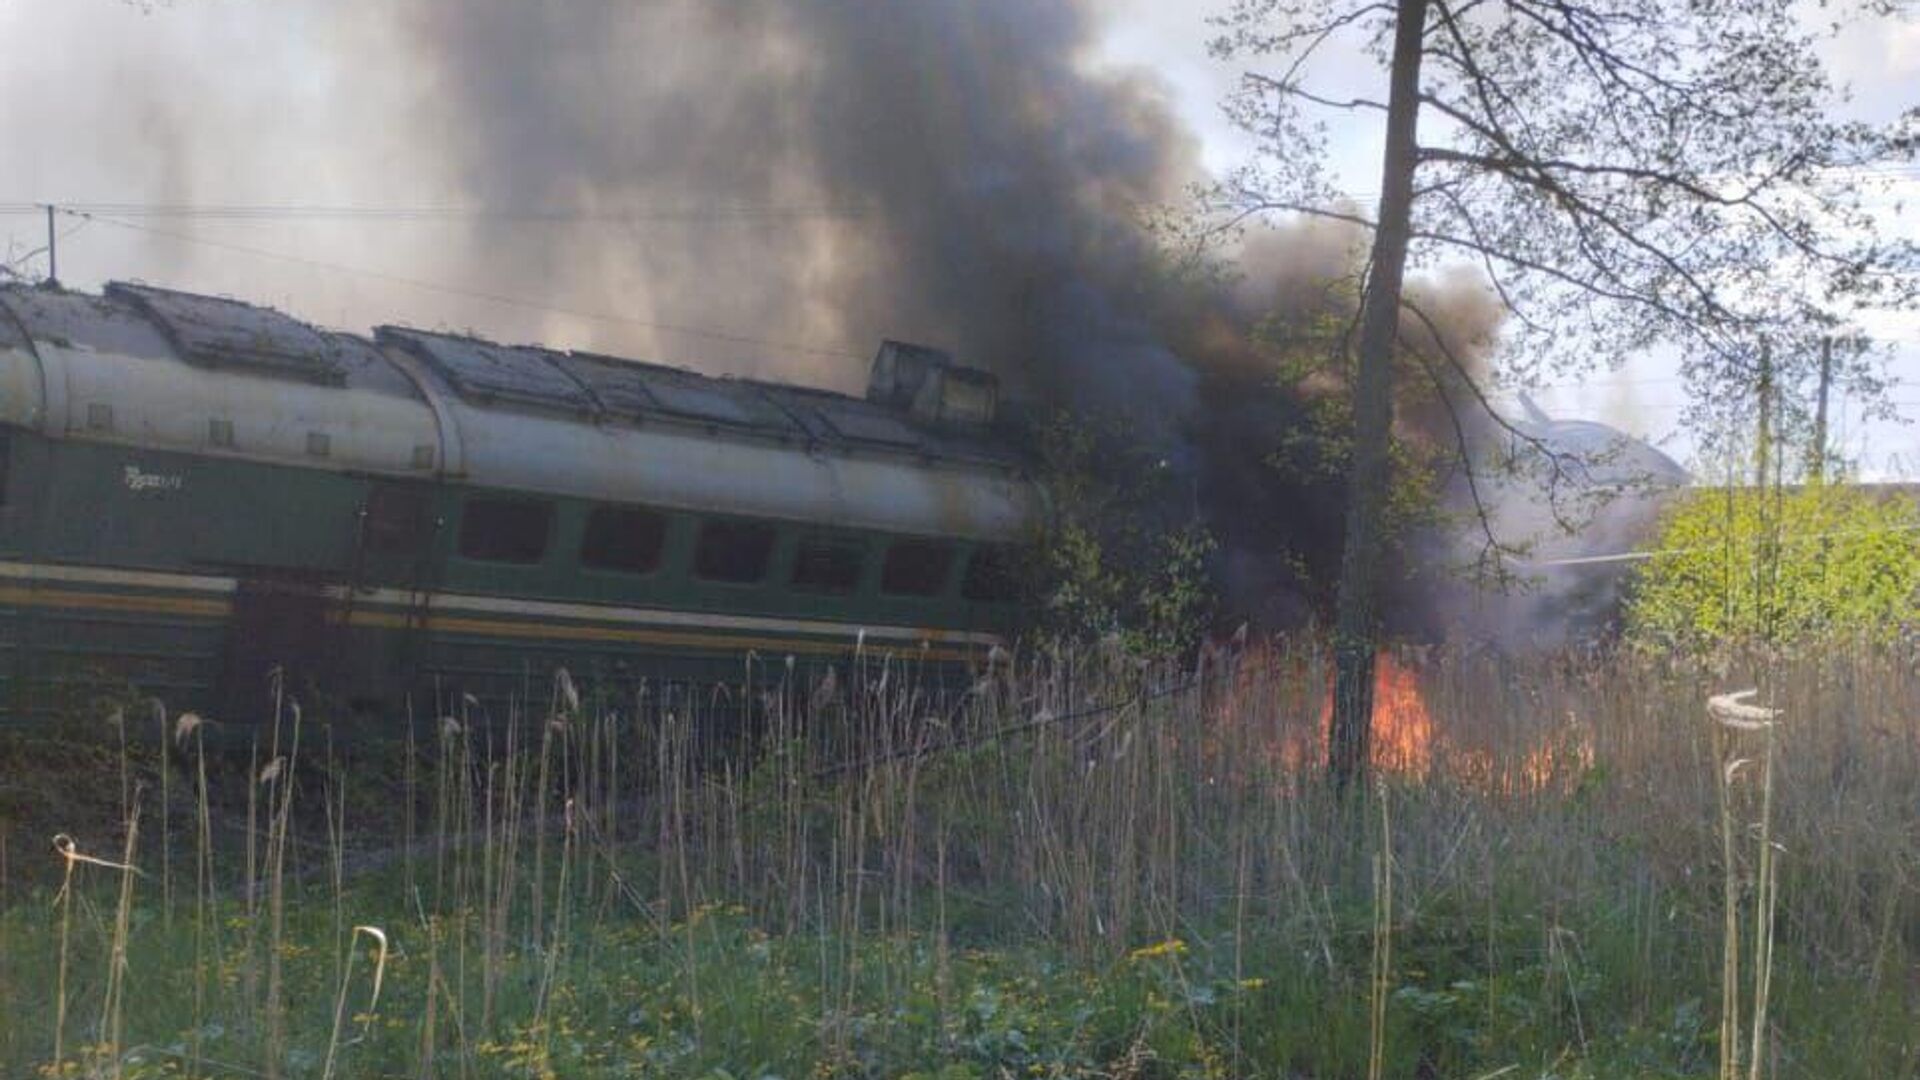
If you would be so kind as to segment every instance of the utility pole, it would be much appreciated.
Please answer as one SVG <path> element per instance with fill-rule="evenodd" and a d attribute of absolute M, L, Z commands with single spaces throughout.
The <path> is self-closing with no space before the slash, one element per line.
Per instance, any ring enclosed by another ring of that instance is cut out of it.
<path fill-rule="evenodd" d="M 1808 458 L 1807 472 L 1809 481 L 1813 483 L 1823 483 L 1825 478 L 1825 465 L 1827 458 L 1829 398 L 1834 341 L 1831 335 L 1826 335 L 1822 341 L 1814 426 Z"/>
<path fill-rule="evenodd" d="M 1768 520 L 1773 506 L 1768 498 L 1774 401 L 1773 376 L 1770 342 L 1762 341 L 1759 350 L 1759 362 L 1756 382 L 1758 413 L 1753 497 L 1761 533 L 1756 539 L 1755 558 L 1750 569 L 1756 615 L 1762 628 L 1771 628 L 1770 583 L 1777 565 L 1769 540 L 1778 522 Z"/>
<path fill-rule="evenodd" d="M 57 268 L 57 239 L 55 223 L 56 207 L 50 203 L 45 206 L 46 214 L 47 233 L 48 271 L 46 285 L 58 285 Z"/>
<path fill-rule="evenodd" d="M 1755 486 L 1758 491 L 1764 491 L 1768 485 L 1773 396 L 1773 368 L 1771 359 L 1770 344 L 1763 342 L 1760 348 L 1757 388 L 1758 396 L 1758 432 L 1757 436 Z"/>

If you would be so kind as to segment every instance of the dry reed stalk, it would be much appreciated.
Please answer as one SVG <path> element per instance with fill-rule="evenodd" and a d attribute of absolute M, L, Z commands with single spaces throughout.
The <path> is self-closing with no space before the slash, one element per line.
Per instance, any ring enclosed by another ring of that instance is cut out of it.
<path fill-rule="evenodd" d="M 344 774 L 336 757 L 331 726 L 327 726 L 321 798 L 327 836 L 327 870 L 330 877 L 334 939 L 332 953 L 336 960 L 335 981 L 341 977 L 342 947 L 345 942 L 344 896 L 345 892 L 344 826 L 346 811 Z"/>
<path fill-rule="evenodd" d="M 170 783 L 171 765 L 168 749 L 168 726 L 166 709 L 163 703 L 156 699 L 152 701 L 157 727 L 157 749 L 160 792 L 161 882 L 163 925 L 171 931 L 173 917 L 170 811 Z"/>
<path fill-rule="evenodd" d="M 261 783 L 275 785 L 272 792 L 276 799 L 269 825 L 267 850 L 269 936 L 267 944 L 267 989 L 263 1004 L 267 1016 L 264 1070 L 271 1079 L 280 1076 L 288 1045 L 284 967 L 287 902 L 287 855 L 291 845 L 292 810 L 302 728 L 302 710 L 298 702 L 284 694 L 284 671 L 274 672 L 274 723 L 272 739 L 275 755 L 262 770 Z M 284 757 L 278 753 L 282 715 L 290 716 L 289 746 Z"/>
<path fill-rule="evenodd" d="M 138 806 L 130 800 L 130 816 L 128 820 L 128 861 L 116 862 L 88 855 L 81 851 L 73 837 L 65 833 L 57 834 L 52 838 L 52 848 L 64 860 L 62 885 L 53 902 L 60 911 L 59 954 L 56 985 L 56 1017 L 54 1029 L 54 1061 L 56 1068 L 64 1062 L 64 1030 L 68 1004 L 67 985 L 68 962 L 71 932 L 71 908 L 75 895 L 73 887 L 77 868 L 82 865 L 91 865 L 122 872 L 124 894 L 131 888 L 130 877 L 140 873 L 131 863 L 131 845 L 137 833 Z M 106 1019 L 111 1013 L 113 995 L 109 992 L 103 1008 L 102 1031 L 108 1027 Z M 119 953 L 110 959 L 125 962 L 124 940 L 121 940 Z M 110 966 L 108 980 L 110 991 L 116 984 L 115 968 Z"/>
<path fill-rule="evenodd" d="M 64 1065 L 64 1037 L 68 1004 L 67 988 L 70 952 L 71 928 L 72 884 L 76 867 L 79 861 L 75 856 L 77 849 L 61 850 L 61 841 L 67 838 L 62 834 L 54 838 L 54 847 L 64 858 L 62 884 L 56 896 L 56 904 L 60 912 L 58 940 L 58 960 L 56 978 L 56 1013 L 54 1029 L 53 1065 L 57 1069 Z"/>
<path fill-rule="evenodd" d="M 1741 704 L 1753 691 L 1714 699 L 1713 704 L 1721 726 L 1760 733 L 1763 744 L 1761 772 L 1762 798 L 1758 829 L 1758 852 L 1755 891 L 1755 940 L 1753 948 L 1754 979 L 1749 1080 L 1760 1080 L 1765 1059 L 1765 1045 L 1772 972 L 1776 871 L 1773 857 L 1772 814 L 1774 779 L 1774 728 L 1780 711 Z"/>
<path fill-rule="evenodd" d="M 139 829 L 141 787 L 137 784 L 133 788 L 122 856 L 119 866 L 120 882 L 100 1024 L 104 1048 L 103 1054 L 111 1064 L 112 1075 L 117 1078 L 123 1074 L 121 1048 L 124 1041 L 125 982 L 129 971 L 128 946 L 131 924 L 134 879 L 138 872 L 133 865 Z"/>
<path fill-rule="evenodd" d="M 1337 977 L 1341 913 L 1370 890 L 1349 842 L 1358 832 L 1320 781 L 1293 771 L 1282 749 L 1314 725 L 1320 707 L 1310 652 L 1301 651 L 1214 695 L 1196 689 L 1079 725 L 1043 725 L 992 741 L 970 740 L 964 760 L 926 753 L 928 746 L 1125 696 L 1149 677 L 1095 657 L 1035 663 L 973 695 L 962 709 L 936 714 L 907 671 L 870 666 L 884 690 L 847 680 L 841 730 L 808 729 L 775 695 L 760 756 L 713 762 L 699 708 L 655 701 L 629 734 L 605 716 L 543 731 L 539 742 L 510 714 L 504 751 L 473 726 L 446 726 L 422 839 L 435 840 L 436 883 L 412 890 L 429 968 L 416 1065 L 423 1075 L 474 1070 L 468 1029 L 525 1024 L 530 1000 L 542 1022 L 559 1018 L 570 979 L 605 975 L 607 962 L 584 948 L 619 899 L 650 924 L 678 922 L 662 937 L 674 981 L 705 1006 L 728 985 L 707 959 L 722 921 L 706 917 L 716 901 L 740 902 L 767 928 L 817 936 L 820 966 L 810 981 L 828 1056 L 859 1048 L 852 1019 L 917 975 L 903 943 L 930 934 L 936 1012 L 953 1016 L 948 907 L 956 898 L 1014 896 L 1009 915 L 1075 956 L 1098 958 L 1143 933 L 1192 939 L 1217 928 L 1236 982 L 1258 971 L 1259 942 L 1286 941 Z M 1382 796 L 1381 851 L 1371 862 L 1376 958 L 1368 989 L 1370 1068 L 1384 1069 L 1396 941 L 1429 905 L 1485 895 L 1485 970 L 1512 963 L 1496 893 L 1517 874 L 1553 921 L 1543 987 L 1566 981 L 1583 1041 L 1593 1007 L 1575 977 L 1598 957 L 1582 919 L 1601 903 L 1628 914 L 1632 954 L 1651 966 L 1674 936 L 1670 898 L 1717 845 L 1732 877 L 1731 998 L 1733 1074 L 1757 1077 L 1767 1032 L 1779 852 L 1819 835 L 1805 903 L 1844 914 L 1809 930 L 1810 946 L 1857 959 L 1863 972 L 1902 971 L 1910 953 L 1899 932 L 1913 908 L 1894 874 L 1881 881 L 1858 867 L 1899 866 L 1901 828 L 1864 819 L 1863 806 L 1892 806 L 1920 767 L 1910 725 L 1858 756 L 1838 715 L 1893 713 L 1916 696 L 1914 672 L 1883 659 L 1854 659 L 1842 683 L 1809 666 L 1782 690 L 1797 715 L 1808 692 L 1828 695 L 1808 715 L 1832 729 L 1764 731 L 1779 746 L 1752 747 L 1751 789 L 1729 788 L 1720 766 L 1749 735 L 1718 723 L 1666 729 L 1651 719 L 1696 704 L 1694 674 L 1626 656 L 1593 667 L 1453 662 L 1427 695 L 1440 733 L 1459 715 L 1492 716 L 1471 775 L 1453 776 L 1455 757 L 1435 752 L 1433 768 Z M 293 771 L 276 746 L 255 753 L 248 794 L 266 828 L 249 831 L 248 901 L 262 916 L 240 958 L 249 978 L 265 978 L 272 881 L 288 872 Z M 218 967 L 213 863 L 204 748 L 199 750 L 195 966 Z M 1593 735 L 1591 757 L 1552 762 L 1548 784 L 1502 785 L 1496 778 L 1524 776 L 1542 730 L 1559 730 L 1569 708 Z M 342 863 L 349 788 L 333 783 L 326 802 L 336 923 L 355 869 Z M 225 998 L 196 971 L 194 1059 L 202 1023 L 271 1006 L 257 994 Z M 549 878 L 532 876 L 534 839 L 549 826 L 541 802 L 571 799 L 571 831 L 545 854 Z M 1594 848 L 1623 834 L 1646 846 L 1645 871 L 1618 882 Z M 646 837 L 655 881 L 627 883 L 619 867 L 635 837 Z M 1605 799 L 1575 798 L 1572 779 L 1591 762 L 1604 767 Z M 1745 868 L 1744 807 L 1759 808 L 1760 856 Z M 336 981 L 363 962 L 350 932 L 334 956 Z M 62 1010 L 94 1007 L 93 988 L 61 987 Z M 1237 1014 L 1222 1050 L 1237 1069 L 1244 1037 Z M 283 1045 L 319 1045 L 318 1017 L 311 1033 L 290 1023 Z M 1753 937 L 1743 923 L 1746 887 L 1755 889 Z M 851 756 L 876 760 L 858 770 L 826 771 Z M 336 1001 L 334 1046 L 350 1047 Z M 626 836 L 604 832 L 617 802 Z M 1500 1022 L 1489 979 L 1487 1031 Z M 500 991 L 520 984 L 541 988 L 532 999 Z"/>
<path fill-rule="evenodd" d="M 199 1067 L 202 1056 L 202 1040 L 206 1011 L 207 967 L 209 922 L 218 922 L 214 915 L 212 831 L 212 816 L 209 798 L 202 717 L 194 713 L 183 713 L 176 722 L 174 737 L 176 746 L 191 736 L 195 747 L 195 789 L 197 813 L 195 875 L 193 1019 L 189 1042 L 189 1067 Z"/>
<path fill-rule="evenodd" d="M 354 945 L 363 934 L 375 941 L 376 953 L 374 971 L 361 1035 L 352 1042 L 358 1042 L 364 1039 L 375 1017 L 388 958 L 388 940 L 384 931 L 374 926 L 360 925 L 353 927 L 342 963 L 332 1029 L 324 1062 L 322 1080 L 330 1080 L 333 1074 L 338 1050 L 342 1046 L 340 1039 L 346 1018 L 346 1004 L 353 963 Z"/>
<path fill-rule="evenodd" d="M 418 791 L 416 771 L 417 767 L 418 747 L 416 743 L 415 719 L 410 698 L 406 713 L 402 766 L 402 843 L 406 856 L 403 860 L 404 893 L 411 896 L 415 890 L 414 870 L 416 847 L 416 825 L 415 820 Z"/>
<path fill-rule="evenodd" d="M 1741 1071 L 1739 1005 L 1739 875 L 1736 857 L 1733 786 L 1741 770 L 1752 763 L 1749 759 L 1732 757 L 1734 737 L 1741 733 L 1758 733 L 1763 736 L 1762 797 L 1754 900 L 1753 997 L 1747 1076 L 1751 1080 L 1760 1080 L 1763 1069 L 1769 993 L 1771 984 L 1774 898 L 1771 824 L 1773 788 L 1773 728 L 1780 711 L 1747 704 L 1757 689 L 1711 696 L 1707 713 L 1714 724 L 1716 756 L 1718 763 L 1724 899 L 1720 1073 L 1724 1080 L 1738 1080 Z"/>
<path fill-rule="evenodd" d="M 1393 847 L 1387 788 L 1383 783 L 1376 786 L 1381 815 L 1381 848 L 1374 860 L 1373 946 L 1370 989 L 1368 1080 L 1380 1080 L 1384 1075 L 1386 1039 L 1386 1007 L 1391 985 L 1391 945 L 1393 926 Z"/>
<path fill-rule="evenodd" d="M 479 1030 L 490 1035 L 494 1029 L 495 1005 L 499 982 L 499 971 L 505 950 L 506 929 L 504 919 L 502 892 L 502 879 L 505 869 L 500 856 L 504 847 L 501 834 L 503 809 L 498 805 L 504 797 L 498 782 L 500 768 L 492 759 L 491 739 L 489 742 L 482 804 L 481 929 L 482 995 Z M 512 735 L 510 728 L 508 735 L 510 747 Z"/>
<path fill-rule="evenodd" d="M 421 1020 L 417 1070 L 418 1080 L 429 1080 L 437 1074 L 434 1065 L 438 1043 L 438 1009 L 444 983 L 441 974 L 439 955 L 439 936 L 422 903 L 420 891 L 417 887 L 411 893 L 423 941 L 427 946 L 428 974 Z"/>
<path fill-rule="evenodd" d="M 245 904 L 244 933 L 244 961 L 241 966 L 244 999 L 250 1022 L 258 1018 L 251 1012 L 259 1000 L 259 973 L 257 963 L 260 888 L 259 883 L 258 828 L 260 793 L 259 735 L 257 730 L 251 733 L 249 741 L 249 758 L 246 776 L 247 792 L 244 868 L 240 891 Z"/>

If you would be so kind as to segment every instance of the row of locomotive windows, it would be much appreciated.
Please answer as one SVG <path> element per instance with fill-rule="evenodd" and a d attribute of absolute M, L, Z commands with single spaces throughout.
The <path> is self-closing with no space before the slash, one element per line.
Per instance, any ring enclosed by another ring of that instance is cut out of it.
<path fill-rule="evenodd" d="M 475 561 L 532 566 L 547 560 L 555 533 L 556 507 L 552 501 L 529 497 L 474 495 L 463 500 L 456 543 L 459 556 Z M 639 575 L 658 572 L 666 561 L 671 515 L 645 506 L 602 504 L 588 509 L 577 553 L 578 564 L 589 569 Z M 696 580 L 737 585 L 765 584 L 774 568 L 780 527 L 770 522 L 735 518 L 699 518 L 686 571 Z M 847 596 L 860 590 L 875 545 L 859 535 L 821 531 L 796 536 L 784 584 L 797 592 Z M 960 546 L 947 540 L 902 537 L 886 540 L 881 551 L 877 587 L 882 595 L 911 598 L 942 598 L 952 589 Z M 402 493 L 375 492 L 368 508 L 368 544 L 375 550 L 398 553 L 412 548 L 420 536 L 426 506 Z M 974 546 L 959 571 L 959 595 L 967 601 L 997 603 L 1013 599 L 1012 561 L 1004 545 Z"/>

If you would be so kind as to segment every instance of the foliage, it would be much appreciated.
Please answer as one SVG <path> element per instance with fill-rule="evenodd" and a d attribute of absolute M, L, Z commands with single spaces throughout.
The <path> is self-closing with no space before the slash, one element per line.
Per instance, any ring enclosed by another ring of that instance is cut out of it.
<path fill-rule="evenodd" d="M 841 939 L 768 932 L 737 905 L 712 904 L 658 930 L 573 910 L 580 923 L 549 969 L 559 989 L 540 999 L 549 961 L 537 952 L 515 950 L 497 960 L 517 977 L 504 981 L 492 1032 L 461 1031 L 480 1018 L 451 1014 L 433 1035 L 437 1059 L 472 1077 L 699 1077 L 907 1076 L 933 1078 L 1160 1076 L 1202 1078 L 1354 1074 L 1364 1070 L 1366 990 L 1355 980 L 1330 977 L 1281 938 L 1243 940 L 1239 963 L 1228 927 L 1210 927 L 1204 937 L 1147 942 L 1116 961 L 1088 962 L 1042 942 L 942 950 L 938 938 L 919 932 Z M 1520 961 L 1491 975 L 1473 954 L 1424 935 L 1409 941 L 1407 969 L 1391 1003 L 1390 1061 L 1397 1075 L 1472 1068 L 1504 1057 L 1549 1062 L 1575 1039 L 1574 1002 L 1601 1010 L 1621 994 L 1613 962 L 1631 962 L 1629 943 L 1568 973 L 1554 959 Z M 192 1015 L 197 960 L 189 923 L 166 927 L 151 908 L 140 910 L 142 993 L 132 1019 L 139 1030 L 177 1033 L 109 1056 L 100 1043 L 82 1043 L 64 1071 L 47 1068 L 42 1076 L 117 1074 L 138 1080 L 197 1075 L 191 1062 L 269 1061 L 258 1028 Z M 439 979 L 448 993 L 465 989 L 453 968 L 435 972 L 435 954 L 450 960 L 470 920 L 455 916 L 394 932 L 414 945 L 391 961 L 377 1010 L 348 1015 L 353 1042 L 335 1051 L 346 1075 L 401 1075 L 417 1071 Z M 282 945 L 290 1037 L 277 1059 L 286 1076 L 320 1076 L 339 974 L 328 897 L 301 904 Z M 1677 1076 L 1707 1053 L 1697 999 L 1665 994 L 1649 1031 L 1595 1015 L 1586 1075 L 1607 1075 L 1608 1062 L 1666 1066 Z M 36 912 L 22 909 L 0 916 L 0 939 L 16 943 L 22 965 L 55 963 L 47 942 L 33 940 Z M 250 961 L 232 925 L 245 915 L 237 904 L 218 911 L 230 928 L 218 953 L 199 960 L 238 986 Z M 1502 910 L 1490 927 L 1496 947 L 1524 954 L 1535 929 L 1521 913 Z M 355 918 L 390 909 L 403 899 L 374 888 L 342 898 Z M 1367 912 L 1349 907 L 1332 915 L 1342 934 L 1359 936 Z M 822 947 L 847 962 L 847 970 L 822 978 Z M 40 1011 L 43 994 L 21 988 L 13 1003 Z M 90 948 L 72 961 L 94 967 L 105 959 Z M 1485 934 L 1468 929 L 1468 942 L 1485 950 Z M 10 1033 L 35 1046 L 32 1031 Z"/>
<path fill-rule="evenodd" d="M 1300 392 L 1304 410 L 1303 421 L 1281 434 L 1279 447 L 1268 462 L 1286 478 L 1302 482 L 1329 481 L 1348 475 L 1354 455 L 1354 402 L 1347 388 L 1354 384 L 1358 359 L 1349 342 L 1360 299 L 1355 278 L 1336 283 L 1322 295 L 1326 307 L 1312 312 L 1276 312 L 1257 327 L 1255 342 L 1274 365 L 1279 383 Z M 1395 349 L 1393 386 L 1396 412 L 1401 419 L 1390 435 L 1385 530 L 1390 548 L 1397 551 L 1419 530 L 1440 525 L 1449 519 L 1438 479 L 1454 467 L 1460 447 L 1432 414 L 1445 407 L 1445 395 L 1461 390 L 1458 378 L 1449 372 L 1439 379 L 1414 348 Z"/>
<path fill-rule="evenodd" d="M 1031 593 L 1039 598 L 1039 633 L 1054 643 L 1113 639 L 1142 657 L 1169 655 L 1190 647 L 1204 630 L 1214 602 L 1207 564 L 1215 544 L 1206 529 L 1193 518 L 1192 497 L 1182 498 L 1176 474 L 1158 447 L 1146 445 L 1116 421 L 1059 412 L 1042 424 L 1038 433 L 1043 482 L 1051 500 L 1049 521 L 1027 566 Z"/>
<path fill-rule="evenodd" d="M 170 831 L 166 784 L 131 784 L 146 809 L 128 871 L 86 862 L 63 893 L 45 885 L 0 908 L 0 1071 L 9 1076 L 660 1076 L 840 1076 L 1170 1078 L 1383 1076 L 1706 1077 L 1716 1056 L 1716 968 L 1713 801 L 1697 747 L 1699 674 L 1629 654 L 1597 666 L 1570 656 L 1518 667 L 1467 655 L 1439 656 L 1427 696 L 1440 731 L 1428 770 L 1384 775 L 1375 792 L 1394 818 L 1390 920 L 1377 920 L 1380 830 L 1353 830 L 1326 785 L 1276 751 L 1319 723 L 1326 681 L 1313 656 L 1251 653 L 1231 690 L 1146 702 L 1093 723 L 976 742 L 967 751 L 821 782 L 804 740 L 773 739 L 756 763 L 699 775 L 673 757 L 702 717 L 568 714 L 490 747 L 445 722 L 429 748 L 364 748 L 399 758 L 397 778 L 368 783 L 358 762 L 290 767 L 264 783 L 253 755 L 214 759 L 155 724 L 152 740 L 107 739 L 79 786 L 115 792 L 128 777 L 173 778 Z M 1778 731 L 1784 771 L 1773 805 L 1785 850 L 1769 1076 L 1886 1076 L 1907 1067 L 1919 1000 L 1911 983 L 1910 798 L 1920 739 L 1904 706 L 1919 685 L 1910 650 L 1818 654 L 1780 675 L 1784 701 L 1829 700 Z M 971 699 L 1003 702 L 950 723 L 990 726 L 1114 690 L 1097 675 L 1111 651 L 1094 650 L 1060 669 L 1020 656 Z M 849 689 L 849 706 L 901 700 L 859 733 L 877 747 L 926 701 L 897 672 Z M 1580 711 L 1598 719 L 1565 754 L 1543 758 L 1538 724 Z M 235 815 L 283 796 L 312 807 L 269 817 L 265 846 Z M 350 926 L 378 926 L 391 948 L 374 989 L 375 958 Z M 1381 924 L 1393 935 L 1385 986 L 1370 978 Z M 118 861 L 122 846 L 86 827 L 80 849 Z M 1384 1050 L 1369 1062 L 1369 1018 L 1384 1000 Z M 1848 759 L 1870 729 L 1885 753 Z M 194 794 L 204 766 L 213 800 Z"/>
<path fill-rule="evenodd" d="M 1752 808 L 1754 777 L 1703 752 L 1702 672 L 1672 657 L 1566 655 L 1526 661 L 1438 651 L 1422 670 L 1435 733 L 1427 766 L 1383 775 L 1372 791 L 1394 828 L 1358 828 L 1328 784 L 1287 751 L 1323 731 L 1325 654 L 1275 649 L 1244 655 L 1233 677 L 1061 726 L 1028 721 L 1125 690 L 1109 649 L 1066 658 L 1018 654 L 942 716 L 903 665 L 838 685 L 853 736 L 877 753 L 982 731 L 957 754 L 902 756 L 860 773 L 829 775 L 776 693 L 762 755 L 735 768 L 694 768 L 690 740 L 711 718 L 654 703 L 623 714 L 541 710 L 504 733 L 444 719 L 404 746 L 357 743 L 364 758 L 336 759 L 311 714 L 260 736 L 288 755 L 268 780 L 256 754 L 213 757 L 169 722 L 112 732 L 92 723 L 66 783 L 142 806 L 137 842 L 75 824 L 77 849 L 100 860 L 0 904 L 0 1075 L 150 1078 L 188 1075 L 558 1077 L 1351 1077 L 1368 1073 L 1371 1002 L 1385 1001 L 1381 1076 L 1684 1078 L 1712 1076 L 1719 957 L 1716 784 Z M 1775 734 L 1781 770 L 1770 796 L 1781 870 L 1768 1077 L 1898 1076 L 1910 1070 L 1920 991 L 1915 985 L 1914 786 L 1920 771 L 1919 670 L 1911 647 L 1873 646 L 1794 655 L 1772 668 L 1778 701 L 1799 703 Z M 9 865 L 60 860 L 15 831 Z M 1374 934 L 1393 935 L 1385 986 L 1373 982 Z M 379 927 L 391 948 L 382 968 L 356 926 Z M 1393 875 L 1388 919 L 1369 870 Z M 1724 678 L 1752 677 L 1735 655 Z"/>
<path fill-rule="evenodd" d="M 1879 493 L 1844 484 L 1812 484 L 1789 491 L 1748 488 L 1701 490 L 1678 502 L 1670 511 L 1655 542 L 1656 555 L 1636 575 L 1628 605 L 1629 634 L 1645 643 L 1694 647 L 1736 640 L 1787 644 L 1834 636 L 1862 635 L 1885 639 L 1912 623 L 1920 591 L 1920 509 L 1906 494 Z"/>
<path fill-rule="evenodd" d="M 1238 0 L 1221 19 L 1216 54 L 1257 63 L 1227 104 L 1231 115 L 1256 141 L 1253 159 L 1211 193 L 1215 208 L 1237 222 L 1253 216 L 1308 214 L 1371 230 L 1371 217 L 1343 194 L 1329 171 L 1329 132 L 1383 119 L 1388 103 L 1344 77 L 1337 85 L 1317 86 L 1343 52 L 1386 73 L 1396 19 L 1416 11 L 1426 22 L 1418 60 L 1418 141 L 1408 266 L 1466 262 L 1480 267 L 1510 318 L 1503 332 L 1504 370 L 1510 381 L 1585 369 L 1666 341 L 1682 347 L 1699 421 L 1751 385 L 1761 338 L 1770 339 L 1775 382 L 1804 386 L 1835 315 L 1908 303 L 1914 286 L 1896 271 L 1914 260 L 1914 245 L 1886 239 L 1857 165 L 1912 157 L 1920 110 L 1883 129 L 1846 120 L 1836 109 L 1843 95 L 1822 61 L 1821 45 L 1850 21 L 1886 15 L 1887 5 L 1867 0 L 1813 18 L 1800 0 L 1756 0 L 1710 6 L 1674 0 L 1503 0 L 1490 4 L 1427 0 L 1415 5 Z M 1871 353 L 1836 356 L 1834 383 L 1868 398 L 1880 387 Z"/>

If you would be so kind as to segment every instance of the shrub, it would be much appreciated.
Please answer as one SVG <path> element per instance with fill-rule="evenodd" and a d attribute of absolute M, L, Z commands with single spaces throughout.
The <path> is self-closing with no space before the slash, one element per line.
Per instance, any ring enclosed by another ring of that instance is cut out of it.
<path fill-rule="evenodd" d="M 1908 499 L 1842 483 L 1785 490 L 1733 489 L 1702 490 L 1674 504 L 1654 544 L 1658 553 L 1635 575 L 1628 606 L 1629 635 L 1645 644 L 1690 646 L 1735 641 L 1791 644 L 1831 635 L 1862 635 L 1883 640 L 1898 632 L 1911 615 L 1920 586 L 1920 507 Z"/>

